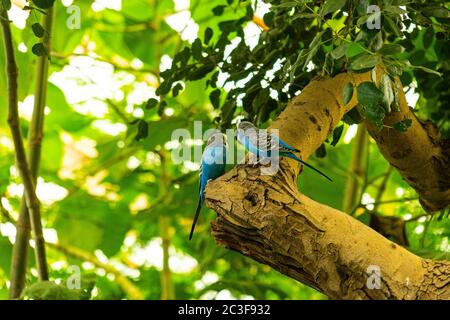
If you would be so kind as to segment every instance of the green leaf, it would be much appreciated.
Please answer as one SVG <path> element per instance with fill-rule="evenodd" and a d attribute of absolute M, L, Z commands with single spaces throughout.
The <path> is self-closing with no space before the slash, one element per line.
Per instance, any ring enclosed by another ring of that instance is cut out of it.
<path fill-rule="evenodd" d="M 4 274 L 9 274 L 10 270 L 12 253 L 13 247 L 11 243 L 8 239 L 9 238 L 3 237 L 0 233 L 0 248 L 1 252 L 0 257 L 0 270 L 3 270 Z"/>
<path fill-rule="evenodd" d="M 375 105 L 371 106 L 366 106 L 362 108 L 364 116 L 370 121 L 378 127 L 382 127 L 383 123 L 383 120 L 385 116 L 385 109 L 379 105 Z"/>
<path fill-rule="evenodd" d="M 360 70 L 372 68 L 377 65 L 380 61 L 380 60 L 379 56 L 369 54 L 365 54 L 358 57 L 352 62 L 351 61 L 350 68 L 353 70 Z"/>
<path fill-rule="evenodd" d="M 23 297 L 34 300 L 80 300 L 80 291 L 76 290 L 71 290 L 64 286 L 55 284 L 55 283 L 48 281 L 42 281 L 33 284 L 25 289 L 22 295 Z"/>
<path fill-rule="evenodd" d="M 375 51 L 376 51 L 380 50 L 383 45 L 384 40 L 383 39 L 382 32 L 377 32 L 375 37 L 371 40 L 370 48 Z"/>
<path fill-rule="evenodd" d="M 410 119 L 405 119 L 405 120 L 398 122 L 393 125 L 394 129 L 399 132 L 406 132 L 408 128 L 410 128 L 412 124 L 412 120 Z"/>
<path fill-rule="evenodd" d="M 429 27 L 431 28 L 427 28 L 423 36 L 423 45 L 425 49 L 426 49 L 430 48 L 431 44 L 432 44 L 435 37 L 435 34 L 433 28 Z"/>
<path fill-rule="evenodd" d="M 384 21 L 387 22 L 387 25 L 392 33 L 398 37 L 402 37 L 403 34 L 395 21 L 388 16 L 384 16 Z"/>
<path fill-rule="evenodd" d="M 159 102 L 158 100 L 154 98 L 151 98 L 146 102 L 145 107 L 147 109 L 152 109 L 152 108 L 156 107 Z"/>
<path fill-rule="evenodd" d="M 43 37 L 45 33 L 45 29 L 38 23 L 34 23 L 31 27 L 33 32 L 34 33 L 36 37 L 41 38 Z"/>
<path fill-rule="evenodd" d="M 193 58 L 197 60 L 198 61 L 202 59 L 203 58 L 202 53 L 203 49 L 201 40 L 198 38 L 193 42 L 192 47 L 192 54 Z"/>
<path fill-rule="evenodd" d="M 332 146 L 336 146 L 336 145 L 340 139 L 342 135 L 344 129 L 344 125 L 341 125 L 334 129 L 333 134 L 333 139 L 331 143 Z"/>
<path fill-rule="evenodd" d="M 147 138 L 148 134 L 148 123 L 145 121 L 141 119 L 137 122 L 138 128 L 136 136 L 135 135 L 135 140 L 139 141 L 139 140 Z"/>
<path fill-rule="evenodd" d="M 402 46 L 398 44 L 385 44 L 379 51 L 379 53 L 385 56 L 398 54 L 404 52 L 405 50 L 406 49 Z"/>
<path fill-rule="evenodd" d="M 361 115 L 357 107 L 353 108 L 344 115 L 343 120 L 346 123 L 350 125 L 354 124 L 358 124 L 362 122 L 362 120 L 363 120 Z"/>
<path fill-rule="evenodd" d="M 450 11 L 447 9 L 443 7 L 436 7 L 434 8 L 426 9 L 422 12 L 427 16 L 432 16 L 438 18 L 450 18 Z"/>
<path fill-rule="evenodd" d="M 174 97 L 178 96 L 180 91 L 183 89 L 183 85 L 180 83 L 178 83 L 173 87 L 172 92 L 173 97 Z"/>
<path fill-rule="evenodd" d="M 153 43 L 157 42 L 157 34 L 153 29 L 148 28 L 135 32 L 125 32 L 122 37 L 123 37 L 123 42 L 118 43 L 123 51 L 124 47 L 129 49 L 133 56 L 139 59 L 143 62 L 151 66 L 155 66 L 158 65 L 159 61 L 157 58 L 157 51 L 155 46 L 149 46 L 148 43 Z"/>
<path fill-rule="evenodd" d="M 343 8 L 346 3 L 346 0 L 327 0 L 322 7 L 320 13 L 321 16 L 324 16 L 330 13 L 335 12 Z"/>
<path fill-rule="evenodd" d="M 356 217 L 356 219 L 367 225 L 370 225 L 370 221 L 371 215 L 369 211 L 367 210 L 364 211 L 364 212 Z"/>
<path fill-rule="evenodd" d="M 86 128 L 93 122 L 93 118 L 87 115 L 82 115 L 72 109 L 68 104 L 65 96 L 63 92 L 60 88 L 49 82 L 47 96 L 47 105 L 50 109 L 50 113 L 46 117 L 45 124 L 47 126 L 55 131 L 61 131 L 61 129 L 69 132 L 74 133 Z M 43 143 L 43 147 L 45 150 L 45 143 Z"/>
<path fill-rule="evenodd" d="M 219 5 L 215 7 L 212 10 L 212 11 L 215 16 L 219 16 L 223 14 L 224 12 L 225 7 L 226 9 L 226 5 Z"/>
<path fill-rule="evenodd" d="M 317 33 L 311 42 L 309 46 L 309 53 L 305 61 L 303 68 L 304 69 L 306 68 L 308 64 L 313 58 L 316 54 L 318 50 L 320 47 L 321 42 L 321 38 L 324 32 L 324 31 Z M 303 52 L 299 53 L 302 54 L 302 53 Z"/>
<path fill-rule="evenodd" d="M 173 64 L 178 64 L 176 63 L 180 62 L 180 66 L 182 67 L 186 65 L 188 61 L 191 56 L 191 51 L 189 47 L 184 47 L 184 49 L 179 52 L 175 54 L 173 62 Z"/>
<path fill-rule="evenodd" d="M 206 64 L 192 70 L 189 74 L 187 78 L 187 79 L 192 81 L 201 79 L 214 69 L 214 65 L 212 64 Z"/>
<path fill-rule="evenodd" d="M 362 82 L 357 88 L 357 98 L 359 103 L 364 107 L 371 107 L 375 106 L 379 104 L 383 98 L 383 94 L 382 93 L 376 86 L 373 82 Z"/>
<path fill-rule="evenodd" d="M 316 157 L 321 158 L 327 157 L 326 156 L 327 153 L 325 144 L 322 144 L 316 151 L 315 153 Z"/>
<path fill-rule="evenodd" d="M 173 83 L 173 79 L 169 78 L 165 80 L 164 80 L 157 89 L 155 93 L 157 94 L 155 95 L 161 96 L 165 95 L 170 92 Z"/>
<path fill-rule="evenodd" d="M 11 8 L 11 1 L 9 0 L 2 0 L 2 4 L 4 9 L 6 10 L 10 10 Z"/>
<path fill-rule="evenodd" d="M 34 4 L 38 7 L 42 9 L 47 9 L 53 6 L 55 0 L 33 0 Z"/>
<path fill-rule="evenodd" d="M 347 58 L 351 58 L 356 56 L 364 52 L 364 47 L 363 47 L 358 43 L 350 43 L 346 45 L 346 49 L 345 54 Z"/>
<path fill-rule="evenodd" d="M 440 72 L 433 70 L 423 66 L 414 66 L 414 68 L 417 68 L 422 70 L 428 73 L 440 76 L 441 78 L 442 74 Z"/>
<path fill-rule="evenodd" d="M 186 118 L 169 117 L 171 118 L 156 121 L 152 121 L 148 122 L 148 137 L 144 141 L 144 146 L 146 150 L 154 150 L 156 146 L 161 145 L 172 139 L 172 133 L 177 129 L 186 127 L 190 121 Z"/>
<path fill-rule="evenodd" d="M 342 97 L 343 95 L 343 101 L 344 105 L 347 105 L 351 100 L 353 96 L 354 87 L 352 83 L 348 82 L 343 88 Z"/>
<path fill-rule="evenodd" d="M 273 22 L 275 14 L 275 13 L 270 11 L 266 13 L 263 18 L 264 23 L 270 28 L 274 27 L 273 26 Z"/>
<path fill-rule="evenodd" d="M 220 100 L 221 90 L 219 89 L 215 89 L 217 90 L 212 91 L 209 96 L 211 103 L 215 109 L 218 109 L 220 105 Z"/>
<path fill-rule="evenodd" d="M 279 3 L 281 4 L 276 5 L 277 8 L 291 8 L 296 6 L 300 3 L 293 1 L 286 1 L 284 2 Z"/>
<path fill-rule="evenodd" d="M 33 45 L 32 50 L 33 54 L 35 54 L 37 56 L 44 56 L 48 54 L 47 49 L 44 45 L 43 43 L 37 43 Z"/>
<path fill-rule="evenodd" d="M 345 55 L 347 49 L 347 45 L 345 44 L 343 44 L 336 48 L 331 51 L 331 56 L 336 60 L 341 58 L 341 57 Z"/>
<path fill-rule="evenodd" d="M 209 27 L 208 26 L 205 30 L 204 35 L 204 41 L 205 45 L 207 45 L 213 36 L 213 30 Z"/>
<path fill-rule="evenodd" d="M 397 14 L 397 15 L 406 13 L 408 12 L 402 9 L 398 6 L 392 5 L 388 5 L 382 10 L 393 14 Z"/>
<path fill-rule="evenodd" d="M 234 101 L 229 100 L 225 102 L 221 109 L 222 111 L 221 116 L 222 124 L 226 125 L 230 123 L 233 118 L 234 113 L 236 109 L 236 105 L 235 101 Z"/>
<path fill-rule="evenodd" d="M 44 142 L 42 145 L 41 168 L 44 171 L 57 172 L 61 167 L 62 162 L 64 154 L 64 145 L 61 139 L 59 130 L 55 129 L 51 130 L 46 129 Z M 66 116 L 71 117 L 67 113 Z"/>
<path fill-rule="evenodd" d="M 58 203 L 56 219 L 55 218 L 54 226 L 58 233 L 58 238 L 61 244 L 73 246 L 92 253 L 98 249 L 102 250 L 106 256 L 111 257 L 119 251 L 122 245 L 126 234 L 131 227 L 132 218 L 127 203 L 112 201 L 93 196 L 85 192 L 78 190 L 76 194 L 66 198 Z M 117 174 L 121 171 L 129 172 L 126 166 L 126 161 L 111 168 L 111 174 Z M 119 152 L 116 148 L 116 153 Z"/>

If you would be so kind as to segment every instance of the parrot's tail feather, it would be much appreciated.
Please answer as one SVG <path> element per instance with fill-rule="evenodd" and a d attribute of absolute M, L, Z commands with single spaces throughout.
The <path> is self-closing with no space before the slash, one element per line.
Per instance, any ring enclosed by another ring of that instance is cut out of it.
<path fill-rule="evenodd" d="M 199 197 L 197 206 L 194 218 L 191 229 L 189 237 L 189 240 L 191 240 L 193 235 L 196 224 L 199 217 L 200 211 L 201 211 L 202 203 L 201 197 Z"/>
<path fill-rule="evenodd" d="M 296 160 L 306 166 L 310 168 L 318 173 L 327 179 L 332 182 L 333 180 L 325 174 L 316 168 L 310 165 L 295 155 L 294 156 L 293 153 L 291 158 Z"/>

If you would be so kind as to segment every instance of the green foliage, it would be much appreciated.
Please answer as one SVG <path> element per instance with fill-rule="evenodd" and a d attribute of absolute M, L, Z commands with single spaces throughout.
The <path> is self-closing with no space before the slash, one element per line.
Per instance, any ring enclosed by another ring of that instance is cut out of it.
<path fill-rule="evenodd" d="M 409 127 L 411 126 L 412 122 L 412 120 L 410 119 L 406 119 L 394 124 L 394 127 L 397 131 L 402 132 L 406 132 Z"/>
<path fill-rule="evenodd" d="M 131 223 L 131 217 L 127 207 L 123 203 L 113 204 L 108 202 L 104 199 L 95 198 L 78 190 L 78 193 L 69 197 L 61 203 L 57 210 L 55 224 L 55 228 L 60 232 L 59 239 L 62 244 L 73 245 L 89 252 L 93 252 L 97 249 L 102 250 L 106 256 L 112 256 L 117 253 L 123 242 L 126 232 L 130 229 Z"/>
<path fill-rule="evenodd" d="M 362 114 L 379 127 L 383 125 L 382 121 L 385 115 L 385 111 L 380 105 L 383 98 L 383 94 L 377 87 L 373 82 L 364 82 L 359 85 L 357 89 L 357 93 L 358 101 L 362 108 L 361 107 Z"/>
<path fill-rule="evenodd" d="M 34 284 L 24 290 L 23 294 L 23 298 L 27 299 L 36 300 L 80 300 L 80 294 L 75 291 L 49 281 L 42 281 Z"/>
<path fill-rule="evenodd" d="M 33 32 L 34 33 L 36 37 L 41 38 L 43 37 L 45 33 L 45 29 L 38 23 L 34 23 L 31 27 Z"/>
<path fill-rule="evenodd" d="M 42 9 L 47 9 L 51 7 L 52 7 L 55 2 L 55 0 L 33 0 L 33 3 L 38 7 Z"/>
<path fill-rule="evenodd" d="M 343 95 L 342 93 L 343 98 L 343 102 L 345 105 L 349 103 L 351 100 L 353 96 L 354 87 L 352 83 L 348 83 L 344 86 L 343 91 Z"/>
<path fill-rule="evenodd" d="M 2 0 L 2 5 L 5 10 L 7 10 L 11 9 L 11 1 L 9 0 Z"/>
<path fill-rule="evenodd" d="M 35 54 L 37 56 L 43 56 L 48 54 L 47 48 L 46 48 L 44 44 L 40 43 L 36 43 L 38 44 L 33 45 L 32 50 L 33 54 Z"/>

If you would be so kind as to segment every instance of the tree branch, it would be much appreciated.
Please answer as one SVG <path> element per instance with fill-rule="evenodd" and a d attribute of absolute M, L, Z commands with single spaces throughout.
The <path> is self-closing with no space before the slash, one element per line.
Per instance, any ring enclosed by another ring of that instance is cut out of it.
<path fill-rule="evenodd" d="M 163 269 L 161 273 L 161 285 L 162 291 L 161 296 L 161 300 L 171 300 L 175 299 L 175 294 L 172 281 L 172 276 L 170 267 L 169 262 L 170 256 L 169 249 L 171 241 L 170 228 L 170 216 L 160 216 L 159 221 L 160 231 L 160 235 L 162 239 L 163 259 Z M 161 168 L 160 187 L 162 195 L 166 195 L 169 193 L 168 191 L 172 183 L 172 179 L 169 171 L 167 167 L 167 154 L 163 151 L 158 151 L 161 163 Z M 165 196 L 162 203 L 167 204 L 171 202 L 171 197 Z"/>
<path fill-rule="evenodd" d="M 48 78 L 48 65 L 49 63 L 48 56 L 44 55 L 37 58 L 35 87 L 34 94 L 34 106 L 28 134 L 28 160 L 32 177 L 35 184 L 39 173 L 44 122 L 44 111 L 46 102 L 46 98 Z M 14 299 L 20 297 L 25 284 L 25 279 L 27 263 L 27 251 L 30 235 L 30 219 L 25 197 L 22 198 L 17 227 L 16 238 L 13 251 L 12 265 L 10 278 L 11 282 L 9 293 L 9 298 Z M 47 9 L 47 14 L 43 15 L 42 22 L 43 26 L 46 31 L 43 41 L 44 45 L 50 50 L 50 35 L 52 34 L 53 16 L 53 8 Z"/>
<path fill-rule="evenodd" d="M 300 165 L 288 158 L 280 161 L 280 170 L 274 175 L 261 175 L 260 167 L 239 165 L 223 176 L 209 183 L 206 192 L 206 204 L 217 212 L 217 218 L 212 224 L 213 235 L 218 243 L 244 254 L 318 290 L 332 298 L 341 299 L 450 299 L 450 262 L 440 262 L 423 259 L 398 246 L 347 214 L 316 202 L 298 192 L 297 181 Z M 344 114 L 357 105 L 356 93 L 348 104 L 342 102 L 342 89 L 350 81 L 356 86 L 363 81 L 371 81 L 371 72 L 360 74 L 343 73 L 333 78 L 317 78 L 304 88 L 300 95 L 292 100 L 271 127 L 279 130 L 281 139 L 301 151 L 301 158 L 306 160 L 323 142 L 331 133 Z M 381 271 L 380 286 L 376 288 L 367 285 L 371 278 L 368 272 L 374 268 Z M 378 80 L 382 75 L 377 69 Z"/>
<path fill-rule="evenodd" d="M 35 242 L 35 251 L 39 280 L 48 280 L 48 274 L 45 251 L 45 245 L 42 230 L 40 211 L 40 204 L 35 192 L 35 184 L 28 164 L 19 124 L 18 101 L 17 88 L 18 90 L 18 70 L 15 57 L 13 42 L 8 14 L 3 5 L 0 8 L 0 14 L 4 19 L 0 19 L 4 38 L 4 43 L 6 59 L 6 71 L 8 83 L 8 121 L 14 144 L 15 150 L 16 164 L 23 183 L 26 202 L 30 214 L 31 228 L 33 231 Z"/>
<path fill-rule="evenodd" d="M 347 178 L 346 191 L 344 198 L 344 202 L 342 208 L 344 212 L 351 212 L 351 209 L 357 205 L 360 199 L 358 197 L 361 187 L 358 183 L 358 178 L 362 179 L 367 171 L 366 164 L 368 145 L 368 137 L 366 128 L 362 125 L 359 125 L 353 146 L 352 153 L 351 165 L 350 174 Z"/>
<path fill-rule="evenodd" d="M 450 205 L 450 142 L 443 140 L 435 126 L 430 122 L 421 122 L 408 106 L 402 89 L 399 93 L 400 103 L 400 111 L 391 113 L 387 115 L 384 121 L 385 127 L 379 131 L 372 124 L 367 123 L 370 134 L 377 143 L 380 150 L 383 155 L 393 167 L 397 169 L 401 176 L 405 179 L 408 184 L 416 190 L 420 197 L 420 202 L 423 208 L 430 212 L 437 211 Z M 406 119 L 412 119 L 412 125 L 405 133 L 399 132 L 392 128 L 393 124 Z M 402 88 L 401 82 L 397 81 L 397 85 Z"/>

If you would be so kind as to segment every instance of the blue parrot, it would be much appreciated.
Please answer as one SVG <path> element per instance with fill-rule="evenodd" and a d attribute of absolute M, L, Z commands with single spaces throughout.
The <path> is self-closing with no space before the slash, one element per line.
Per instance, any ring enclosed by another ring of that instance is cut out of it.
<path fill-rule="evenodd" d="M 270 158 L 273 148 L 277 148 L 280 157 L 287 157 L 295 160 L 319 173 L 328 180 L 333 181 L 327 175 L 305 162 L 293 153 L 300 151 L 290 146 L 273 134 L 270 134 L 257 128 L 250 122 L 246 121 L 243 121 L 238 124 L 237 139 L 247 150 L 258 157 L 259 159 L 264 158 Z M 275 143 L 271 142 L 273 138 Z"/>
<path fill-rule="evenodd" d="M 212 135 L 208 140 L 202 156 L 199 180 L 199 196 L 196 211 L 192 225 L 189 240 L 191 240 L 202 206 L 205 200 L 205 189 L 209 180 L 213 180 L 222 175 L 225 171 L 226 163 L 227 136 L 222 133 L 218 132 Z"/>

